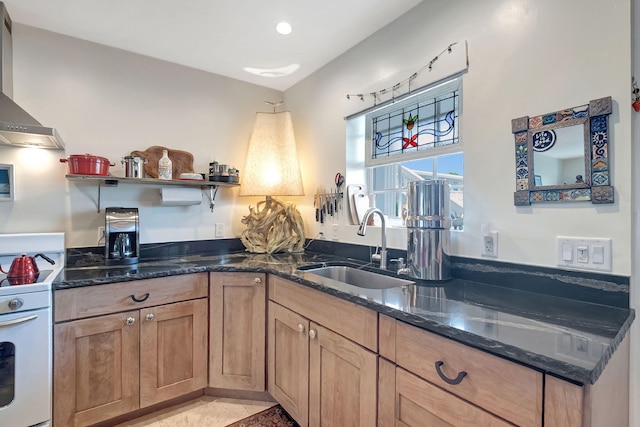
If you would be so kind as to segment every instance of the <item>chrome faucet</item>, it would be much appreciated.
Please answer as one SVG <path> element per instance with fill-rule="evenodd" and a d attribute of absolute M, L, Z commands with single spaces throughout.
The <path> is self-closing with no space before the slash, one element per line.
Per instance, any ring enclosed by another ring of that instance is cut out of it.
<path fill-rule="evenodd" d="M 380 253 L 377 257 L 376 254 L 372 255 L 372 260 L 376 260 L 379 256 L 380 265 L 380 269 L 386 269 L 387 260 L 386 237 L 386 221 L 384 215 L 380 209 L 376 208 L 369 208 L 366 212 L 360 225 L 357 234 L 363 237 L 366 233 L 367 223 L 369 219 L 372 214 L 376 213 L 380 216 L 381 220 L 381 249 Z"/>

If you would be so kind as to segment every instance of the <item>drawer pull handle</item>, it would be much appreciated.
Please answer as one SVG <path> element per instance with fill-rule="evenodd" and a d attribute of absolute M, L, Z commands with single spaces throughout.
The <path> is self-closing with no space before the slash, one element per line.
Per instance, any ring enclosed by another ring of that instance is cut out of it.
<path fill-rule="evenodd" d="M 146 321 L 152 321 L 154 318 L 154 314 L 152 313 L 147 313 L 145 317 Z"/>
<path fill-rule="evenodd" d="M 305 331 L 305 327 L 301 324 L 298 324 L 297 328 L 298 332 L 303 333 Z"/>
<path fill-rule="evenodd" d="M 132 295 L 130 296 L 133 301 L 139 303 L 146 301 L 149 297 L 150 295 L 151 294 L 147 293 L 146 294 L 142 296 L 143 297 L 139 299 L 134 295 Z"/>
<path fill-rule="evenodd" d="M 126 325 L 130 326 L 134 324 L 135 322 L 135 318 L 133 317 L 128 317 L 125 322 L 126 324 Z"/>
<path fill-rule="evenodd" d="M 309 332 L 309 336 L 311 339 L 315 339 L 317 336 L 317 334 L 315 330 L 310 330 Z"/>
<path fill-rule="evenodd" d="M 453 379 L 451 379 L 444 375 L 444 374 L 441 369 L 441 366 L 445 364 L 444 363 L 443 361 L 436 361 L 435 366 L 437 373 L 442 380 L 451 385 L 457 385 L 461 383 L 461 382 L 467 374 L 467 372 L 466 371 L 462 371 L 458 373 L 457 377 Z"/>

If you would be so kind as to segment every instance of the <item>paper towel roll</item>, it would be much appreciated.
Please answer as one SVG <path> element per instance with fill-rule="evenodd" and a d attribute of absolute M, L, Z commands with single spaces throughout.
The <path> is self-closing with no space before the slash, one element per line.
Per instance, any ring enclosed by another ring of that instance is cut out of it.
<path fill-rule="evenodd" d="M 162 205 L 175 206 L 196 205 L 202 203 L 202 194 L 200 188 L 171 187 L 162 187 L 160 193 Z"/>

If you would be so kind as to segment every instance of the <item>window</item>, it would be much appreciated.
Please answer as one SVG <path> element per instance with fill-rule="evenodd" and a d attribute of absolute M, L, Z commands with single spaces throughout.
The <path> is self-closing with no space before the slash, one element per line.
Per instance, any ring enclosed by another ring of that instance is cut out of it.
<path fill-rule="evenodd" d="M 365 157 L 364 162 L 367 169 L 367 186 L 376 206 L 388 216 L 390 224 L 399 226 L 403 225 L 407 206 L 407 183 L 411 181 L 433 179 L 446 179 L 450 185 L 452 229 L 463 230 L 463 156 L 459 133 L 461 78 L 457 78 L 429 88 L 394 103 L 389 103 L 365 115 Z"/>

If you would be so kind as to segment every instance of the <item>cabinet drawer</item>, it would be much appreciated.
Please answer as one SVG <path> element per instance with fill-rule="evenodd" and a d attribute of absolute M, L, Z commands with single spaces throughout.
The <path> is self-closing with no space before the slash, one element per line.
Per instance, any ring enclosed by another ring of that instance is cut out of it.
<path fill-rule="evenodd" d="M 396 364 L 426 379 L 434 384 L 507 420 L 521 426 L 542 426 L 542 373 L 469 347 L 409 325 L 396 321 Z M 455 379 L 462 371 L 467 372 L 460 383 L 455 385 L 447 383 L 438 373 L 438 368 L 448 379 Z"/>
<path fill-rule="evenodd" d="M 132 281 L 54 291 L 54 321 L 58 322 L 141 308 L 204 297 L 208 296 L 208 273 L 198 273 Z M 133 298 L 137 299 L 141 302 L 136 302 Z"/>
<path fill-rule="evenodd" d="M 269 298 L 305 317 L 328 328 L 349 339 L 377 353 L 377 313 L 364 307 L 355 304 L 310 288 L 289 281 L 275 276 L 269 276 Z"/>
<path fill-rule="evenodd" d="M 508 427 L 512 425 L 486 412 L 407 372 L 400 368 L 396 368 L 396 425 L 411 427 L 427 426 L 450 427 L 476 426 L 491 427 Z"/>

